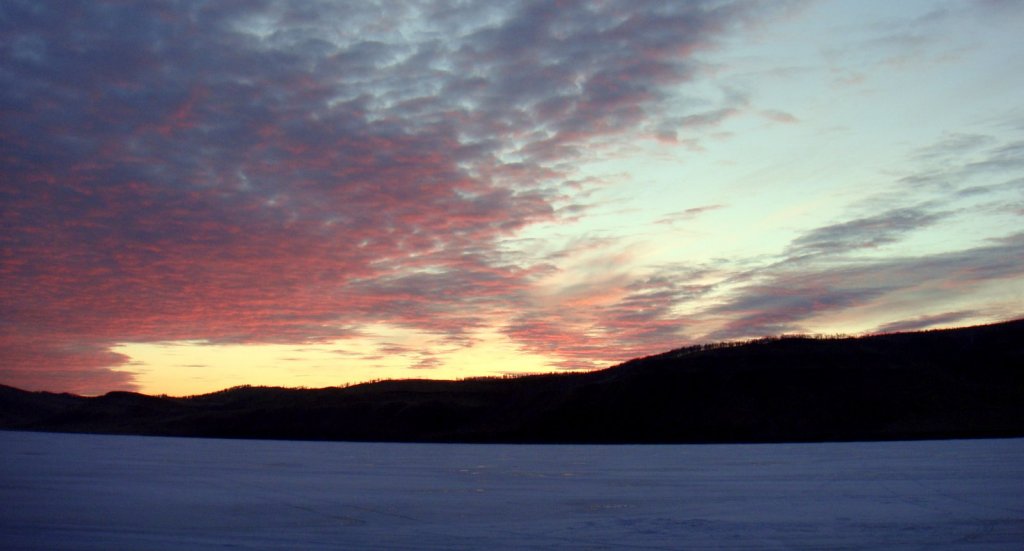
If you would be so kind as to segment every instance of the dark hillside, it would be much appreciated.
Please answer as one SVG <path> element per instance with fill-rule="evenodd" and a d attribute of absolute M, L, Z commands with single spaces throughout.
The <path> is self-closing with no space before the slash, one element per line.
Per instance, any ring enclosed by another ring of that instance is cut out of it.
<path fill-rule="evenodd" d="M 93 398 L 30 392 L 0 386 L 0 428 L 11 429 L 216 437 L 404 441 L 525 442 L 760 442 L 1024 436 L 1024 319 L 1000 324 L 958 329 L 852 338 L 783 337 L 740 343 L 694 346 L 632 361 L 599 372 L 458 381 L 405 380 L 312 390 L 242 387 L 190 398 L 162 398 L 119 392 Z"/>

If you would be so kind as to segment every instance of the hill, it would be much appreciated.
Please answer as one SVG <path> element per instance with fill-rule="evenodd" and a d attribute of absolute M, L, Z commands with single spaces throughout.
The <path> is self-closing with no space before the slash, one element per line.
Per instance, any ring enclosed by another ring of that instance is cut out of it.
<path fill-rule="evenodd" d="M 305 389 L 239 387 L 201 396 L 176 398 L 117 392 L 93 398 L 42 392 L 28 392 L 0 385 L 0 429 L 241 438 L 435 442 L 516 442 L 643 443 L 827 441 L 1024 436 L 1024 320 L 975 327 L 851 338 L 782 337 L 684 348 L 594 372 L 456 381 L 408 380 L 376 382 L 343 388 Z"/>

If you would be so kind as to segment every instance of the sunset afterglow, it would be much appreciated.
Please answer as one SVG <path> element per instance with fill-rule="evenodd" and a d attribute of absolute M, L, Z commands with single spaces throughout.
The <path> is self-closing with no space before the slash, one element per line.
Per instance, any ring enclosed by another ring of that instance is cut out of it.
<path fill-rule="evenodd" d="M 1011 1 L 579 2 L 105 2 L 3 1 L 0 13 L 0 383 L 27 389 L 99 394 L 115 389 L 186 396 L 243 384 L 322 387 L 386 378 L 456 378 L 597 368 L 694 343 L 789 333 L 867 333 L 986 323 L 1024 316 L 1024 3 Z"/>

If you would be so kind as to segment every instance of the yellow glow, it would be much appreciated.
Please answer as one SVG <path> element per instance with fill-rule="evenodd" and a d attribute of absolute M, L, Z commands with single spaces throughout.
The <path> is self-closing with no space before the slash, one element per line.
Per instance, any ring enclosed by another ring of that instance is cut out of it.
<path fill-rule="evenodd" d="M 433 335 L 385 325 L 377 325 L 360 337 L 315 344 L 215 344 L 193 341 L 119 344 L 114 351 L 132 358 L 121 370 L 132 373 L 141 393 L 181 396 L 207 393 L 239 385 L 321 388 L 351 384 L 379 379 L 425 378 L 445 379 L 552 371 L 549 360 L 539 355 L 524 353 L 505 337 L 489 332 L 473 335 L 472 346 L 446 345 Z M 416 368 L 429 358 L 438 360 L 431 368 Z"/>
<path fill-rule="evenodd" d="M 465 347 L 446 352 L 439 356 L 445 364 L 437 370 L 439 376 L 429 373 L 430 378 L 461 378 L 475 376 L 493 376 L 516 373 L 534 373 L 551 371 L 550 359 L 539 355 L 523 352 L 508 338 L 491 332 L 476 335 L 479 340 L 472 347 Z"/>

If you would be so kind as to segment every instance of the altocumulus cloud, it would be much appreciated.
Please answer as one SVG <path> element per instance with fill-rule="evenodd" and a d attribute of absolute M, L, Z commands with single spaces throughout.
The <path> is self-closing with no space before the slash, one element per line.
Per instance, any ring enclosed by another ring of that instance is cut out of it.
<path fill-rule="evenodd" d="M 657 132 L 653 114 L 670 86 L 693 78 L 693 55 L 762 10 L 757 4 L 712 2 L 651 4 L 526 2 L 497 4 L 330 2 L 11 2 L 0 4 L 0 202 L 3 230 L 0 235 L 0 355 L 3 380 L 30 387 L 92 392 L 133 385 L 129 374 L 111 369 L 129 360 L 109 351 L 116 342 L 179 341 L 301 343 L 344 338 L 362 324 L 382 321 L 458 337 L 492 315 L 528 307 L 527 287 L 551 267 L 496 245 L 523 228 L 581 211 L 568 189 L 574 156 L 626 132 Z M 674 288 L 651 284 L 627 288 L 626 304 L 640 304 Z M 608 323 L 636 324 L 635 316 L 611 308 Z"/>

